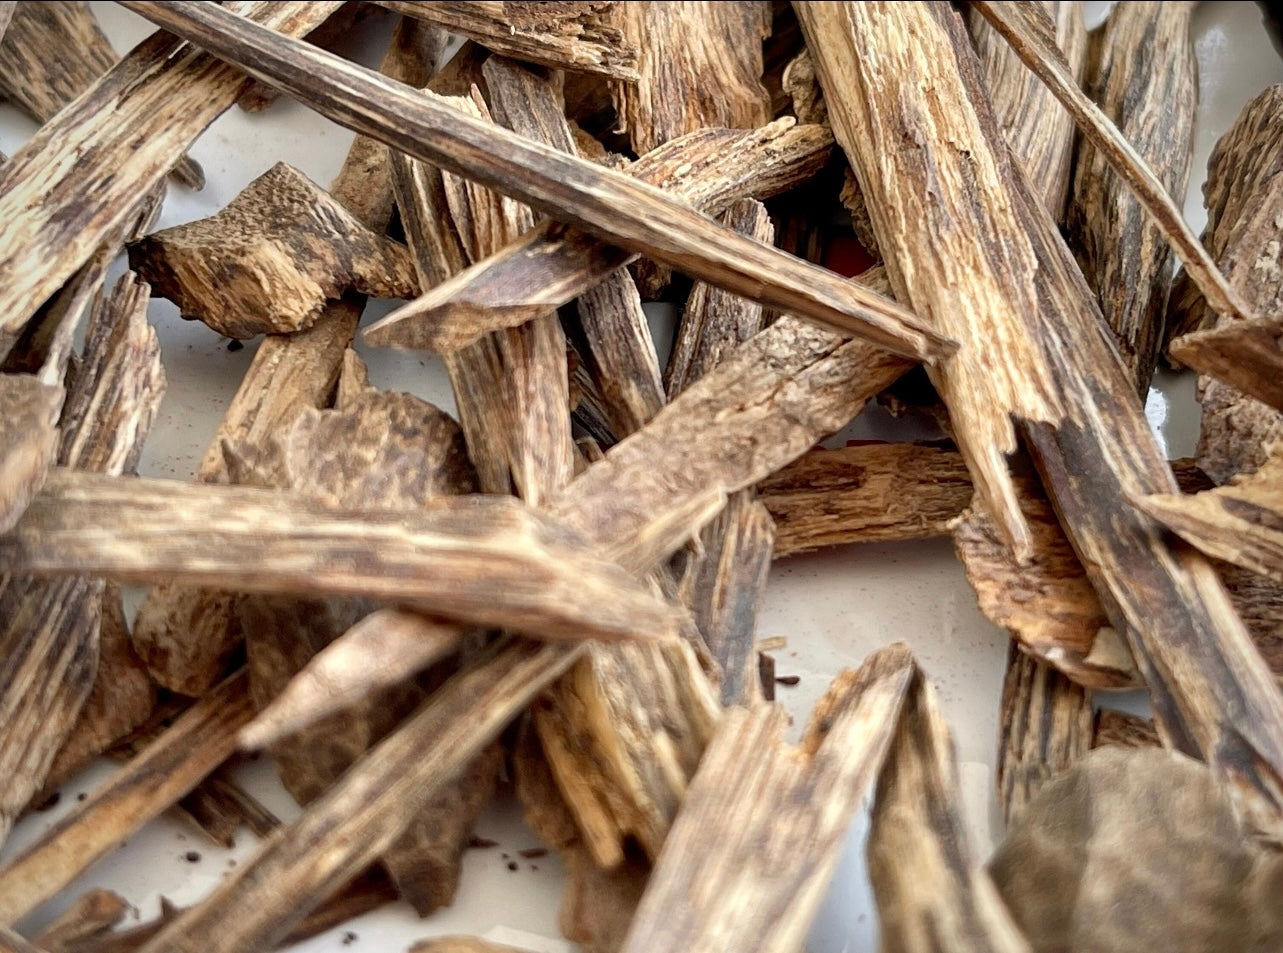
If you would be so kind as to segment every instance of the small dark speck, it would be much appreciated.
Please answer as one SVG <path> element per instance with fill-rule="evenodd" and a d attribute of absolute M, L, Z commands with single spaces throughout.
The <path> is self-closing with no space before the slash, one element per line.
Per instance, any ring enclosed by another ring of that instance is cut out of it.
<path fill-rule="evenodd" d="M 518 851 L 519 856 L 525 859 L 535 859 L 545 857 L 548 853 L 547 848 L 538 847 L 536 848 L 529 848 Z"/>
<path fill-rule="evenodd" d="M 538 865 L 532 864 L 531 863 L 530 868 L 533 871 L 538 871 L 539 869 Z"/>
<path fill-rule="evenodd" d="M 32 809 L 39 812 L 49 811 L 58 805 L 61 799 L 61 792 L 55 791 Z"/>
<path fill-rule="evenodd" d="M 800 676 L 794 675 L 788 676 L 777 676 L 775 682 L 780 685 L 789 686 L 794 686 L 800 683 Z"/>
<path fill-rule="evenodd" d="M 227 350 L 230 352 L 238 352 L 244 348 L 244 344 L 241 340 L 233 339 L 227 343 Z"/>
<path fill-rule="evenodd" d="M 227 861 L 227 865 L 229 868 L 237 866 L 237 861 L 233 858 L 229 858 Z"/>
<path fill-rule="evenodd" d="M 518 870 L 518 864 L 514 861 L 510 861 L 507 865 L 508 870 L 514 872 Z"/>
<path fill-rule="evenodd" d="M 188 851 L 183 855 L 183 859 L 190 863 L 196 863 L 201 860 L 201 856 L 199 852 L 195 851 Z"/>
<path fill-rule="evenodd" d="M 348 931 L 343 934 L 341 941 L 342 945 L 347 946 L 352 944 L 357 941 L 358 935 L 354 932 Z"/>
<path fill-rule="evenodd" d="M 77 802 L 84 802 L 87 798 L 87 792 L 79 792 L 76 797 Z"/>
<path fill-rule="evenodd" d="M 472 849 L 486 849 L 498 846 L 498 842 L 485 838 L 474 836 L 469 838 L 467 846 Z"/>
<path fill-rule="evenodd" d="M 501 854 L 501 858 L 506 861 L 510 859 L 510 855 L 506 852 Z"/>

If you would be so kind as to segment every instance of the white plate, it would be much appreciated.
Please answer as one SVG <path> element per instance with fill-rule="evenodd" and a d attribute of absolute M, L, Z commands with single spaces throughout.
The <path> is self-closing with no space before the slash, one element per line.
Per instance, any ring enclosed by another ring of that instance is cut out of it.
<path fill-rule="evenodd" d="M 760 636 L 786 636 L 789 646 L 777 655 L 778 673 L 801 676 L 797 687 L 780 687 L 779 696 L 800 723 L 838 669 L 858 664 L 871 650 L 899 639 L 910 644 L 935 682 L 954 730 L 973 844 L 982 856 L 998 831 L 992 785 L 997 710 L 1007 637 L 981 617 L 947 540 L 852 547 L 782 561 L 773 568 L 759 627 Z M 536 845 L 511 798 L 502 794 L 480 823 L 478 832 L 501 846 L 468 852 L 456 905 L 423 921 L 400 903 L 360 918 L 297 947 L 307 951 L 398 950 L 417 939 L 449 933 L 471 933 L 540 953 L 574 950 L 556 928 L 564 872 L 555 856 L 525 861 L 515 852 Z M 254 117 L 233 109 L 212 125 L 191 150 L 209 176 L 204 192 L 172 188 L 159 225 L 168 226 L 213 214 L 276 161 L 287 161 L 321 184 L 329 183 L 339 169 L 352 134 L 286 99 Z M 139 470 L 143 475 L 189 479 L 254 353 L 253 342 L 235 354 L 205 326 L 180 320 L 173 305 L 156 299 L 149 310 L 159 335 L 170 386 Z M 1255 3 L 1202 3 L 1194 18 L 1201 81 L 1194 164 L 1185 214 L 1197 229 L 1205 222 L 1200 190 L 1209 151 L 1245 102 L 1270 83 L 1283 82 L 1283 65 L 1269 44 Z M 32 917 L 27 926 L 38 928 L 88 887 L 107 886 L 128 897 L 142 921 L 157 915 L 161 894 L 179 905 L 195 902 L 254 849 L 254 837 L 243 830 L 233 851 L 213 849 L 176 822 L 161 818 Z M 876 919 L 864 869 L 861 818 L 808 943 L 812 953 L 875 949 Z M 362 349 L 375 385 L 413 391 L 453 413 L 453 400 L 439 362 L 428 355 Z M 1163 376 L 1148 408 L 1173 457 L 1191 453 L 1197 424 L 1190 377 Z M 19 824 L 0 859 L 34 838 L 112 770 L 102 763 L 63 787 L 60 805 Z M 126 50 L 152 32 L 149 24 L 110 2 L 91 3 L 117 50 Z M 270 808 L 287 820 L 298 812 L 265 763 L 248 767 L 245 782 Z M 9 106 L 0 107 L 0 150 L 11 155 L 36 128 Z M 905 439 L 905 432 L 874 411 L 859 420 L 851 434 Z M 373 66 L 375 58 L 357 36 L 347 53 Z M 1089 23 L 1099 22 L 1108 4 L 1088 3 Z M 367 321 L 392 305 L 376 301 L 367 312 Z M 508 856 L 520 863 L 518 872 L 507 869 Z M 189 850 L 200 854 L 198 863 L 184 859 Z"/>

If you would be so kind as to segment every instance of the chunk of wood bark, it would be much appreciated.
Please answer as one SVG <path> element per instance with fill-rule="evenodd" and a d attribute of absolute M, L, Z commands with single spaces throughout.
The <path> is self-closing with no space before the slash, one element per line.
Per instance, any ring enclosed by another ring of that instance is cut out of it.
<path fill-rule="evenodd" d="M 1011 825 L 1044 783 L 1073 764 L 1090 749 L 1092 741 L 1092 703 L 1090 693 L 1050 667 L 1034 660 L 1012 643 L 1009 648 L 1001 701 L 997 775 L 997 793 L 1006 823 Z"/>
<path fill-rule="evenodd" d="M 727 231 L 664 193 L 631 177 L 543 147 L 459 113 L 440 101 L 213 6 L 192 7 L 163 0 L 145 5 L 125 0 L 136 11 L 169 30 L 197 38 L 206 47 L 339 121 L 411 155 L 523 201 L 531 207 L 718 286 L 873 341 L 890 350 L 924 360 L 935 360 L 953 349 L 952 340 L 920 329 L 917 317 L 882 297 L 856 288 L 831 273 Z M 360 104 L 377 99 L 383 106 L 376 114 Z"/>
<path fill-rule="evenodd" d="M 1033 950 L 1163 949 L 1182 952 L 1249 948 L 1256 916 L 1247 885 L 1252 879 L 1257 853 L 1239 830 L 1228 798 L 1207 767 L 1170 751 L 1111 748 L 1091 752 L 1078 765 L 1044 785 L 990 862 L 989 869 L 1012 917 L 1026 932 Z"/>
<path fill-rule="evenodd" d="M 195 786 L 235 750 L 236 733 L 254 714 L 246 689 L 248 681 L 242 671 L 196 702 L 168 729 L 80 804 L 0 868 L 0 922 L 15 922 L 48 899 Z"/>
<path fill-rule="evenodd" d="M 431 21 L 506 56 L 555 68 L 598 74 L 626 81 L 637 80 L 638 48 L 620 26 L 623 4 L 611 1 L 539 3 L 505 0 L 480 3 L 380 0 L 380 4 L 398 13 Z"/>
<path fill-rule="evenodd" d="M 484 319 L 487 328 L 518 324 L 579 297 L 636 256 L 579 231 L 550 223 L 543 225 L 492 256 L 434 286 L 421 297 L 370 326 L 363 334 L 371 344 L 429 349 L 448 349 L 479 334 L 478 323 Z M 829 130 L 819 126 L 798 126 L 785 118 L 747 132 L 707 129 L 678 138 L 637 160 L 625 171 L 639 180 L 664 189 L 702 211 L 715 215 L 741 197 L 765 198 L 801 184 L 825 166 L 833 143 Z"/>
<path fill-rule="evenodd" d="M 363 304 L 359 297 L 351 294 L 327 305 L 311 329 L 288 335 L 267 335 L 262 342 L 197 470 L 196 478 L 203 482 L 228 482 L 229 476 L 222 447 L 229 442 L 240 449 L 268 446 L 273 436 L 287 431 L 302 408 L 327 405 L 344 354 L 353 337 Z M 168 689 L 195 696 L 219 680 L 242 637 L 231 592 L 161 585 L 149 591 L 135 619 L 132 639 L 156 681 Z M 373 232 L 384 232 L 392 214 L 391 179 L 387 147 L 358 135 L 349 149 L 341 171 L 330 187 L 331 194 Z M 434 51 L 445 41 L 435 29 L 406 19 L 397 27 L 381 68 L 409 83 L 421 85 L 427 78 L 425 60 L 435 60 Z"/>
<path fill-rule="evenodd" d="M 972 499 L 972 485 L 964 462 L 958 452 L 938 446 L 903 443 L 867 443 L 831 450 L 812 450 L 757 484 L 759 497 L 776 524 L 774 558 L 857 541 L 888 541 L 930 537 L 948 533 L 948 524 L 963 513 Z"/>
<path fill-rule="evenodd" d="M 886 765 L 877 779 L 867 851 L 870 879 L 880 919 L 883 949 L 891 953 L 917 953 L 921 951 L 1026 951 L 1031 950 L 984 869 L 972 854 L 963 822 L 953 740 L 939 708 L 934 689 L 918 671 L 910 685 L 886 752 Z"/>
<path fill-rule="evenodd" d="M 34 938 L 34 942 L 51 953 L 60 953 L 65 947 L 110 929 L 122 920 L 129 908 L 129 904 L 119 895 L 106 889 L 93 889 L 78 897 L 71 907 L 53 921 Z"/>
<path fill-rule="evenodd" d="M 967 25 L 983 69 L 995 117 L 1014 156 L 1022 165 L 1030 181 L 1038 188 L 1048 210 L 1057 222 L 1062 218 L 1069 189 L 1074 155 L 1074 122 L 1043 84 L 1028 70 L 998 33 L 975 10 L 968 10 Z M 1074 1 L 1041 3 L 1054 23 L 1056 44 L 1063 53 L 1075 80 L 1081 81 L 1088 45 L 1081 3 Z"/>
<path fill-rule="evenodd" d="M 1097 712 L 1091 746 L 1095 748 L 1109 746 L 1130 748 L 1143 747 L 1159 747 L 1161 743 L 1152 720 L 1118 710 L 1103 708 Z"/>
<path fill-rule="evenodd" d="M 1158 524 L 1135 511 L 1128 501 L 1142 486 L 1169 493 L 1175 484 L 1113 349 L 1102 336 L 1099 310 L 1051 219 L 1017 169 L 1006 163 L 979 83 L 978 64 L 952 12 L 942 5 L 845 4 L 798 7 L 808 36 L 826 35 L 817 62 L 822 82 L 843 91 L 841 111 L 829 96 L 830 114 L 865 189 L 892 284 L 905 302 L 939 293 L 916 267 L 923 256 L 941 256 L 940 247 L 918 214 L 884 220 L 897 205 L 892 190 L 901 195 L 922 185 L 913 163 L 931 159 L 935 184 L 951 181 L 937 164 L 966 162 L 956 183 L 969 181 L 980 151 L 990 155 L 996 175 L 992 189 L 960 190 L 956 198 L 981 219 L 975 230 L 962 233 L 982 269 L 1020 258 L 1020 269 L 999 280 L 996 291 L 1010 284 L 1035 289 L 1034 309 L 1013 315 L 1003 330 L 1020 338 L 1034 365 L 1015 371 L 1016 385 L 1049 389 L 1062 413 L 1043 424 L 1024 419 L 1020 427 L 1067 531 L 1117 631 L 1123 632 L 1148 688 L 1167 743 L 1198 753 L 1214 768 L 1252 824 L 1275 829 L 1283 790 L 1283 697 L 1236 615 L 1210 564 L 1187 549 L 1174 546 Z M 901 142 L 906 121 L 922 134 L 910 154 L 892 156 L 906 166 L 871 161 L 871 151 L 891 133 Z M 930 69 L 934 78 L 931 100 L 904 101 L 904 93 L 918 88 L 910 78 Z M 983 342 L 978 350 L 962 350 L 950 360 L 956 363 L 990 357 Z M 889 97 L 862 90 L 866 78 L 897 92 Z M 873 108 L 893 104 L 873 128 L 865 128 Z M 944 82 L 957 109 L 942 106 Z M 894 42 L 896 57 L 882 57 L 883 46 Z M 990 248 L 989 235 L 1000 235 L 1000 249 Z M 969 159 L 962 159 L 964 127 Z M 951 405 L 951 416 L 961 431 L 960 417 Z M 913 272 L 897 261 L 913 260 Z M 1014 290 L 1000 291 L 1007 302 Z"/>
<path fill-rule="evenodd" d="M 798 749 L 782 743 L 788 716 L 774 704 L 727 714 L 688 790 L 683 806 L 654 871 L 623 948 L 626 953 L 645 951 L 788 951 L 800 947 L 839 857 L 851 819 L 887 756 L 914 672 L 913 660 L 904 646 L 894 646 L 871 655 L 859 669 L 840 673 L 813 713 Z"/>
<path fill-rule="evenodd" d="M 6 30 L 0 32 L 0 96 L 26 113 L 38 123 L 45 123 L 92 85 L 116 63 L 118 58 L 87 4 L 74 0 L 53 0 L 49 2 L 25 2 L 12 4 L 13 16 Z M 204 172 L 194 160 L 183 155 L 171 173 L 182 184 L 198 189 L 204 186 Z"/>
<path fill-rule="evenodd" d="M 6 221 L 9 237 L 0 256 L 0 334 L 20 331 L 37 307 L 91 257 L 109 235 L 130 216 L 135 200 L 156 185 L 196 137 L 233 102 L 246 81 L 243 73 L 160 32 L 136 48 L 0 167 L 0 220 Z M 339 3 L 257 0 L 232 7 L 230 14 L 242 13 L 270 29 L 293 35 L 306 33 L 336 9 Z"/>
<path fill-rule="evenodd" d="M 161 296 L 176 302 L 184 318 L 199 320 L 226 337 L 246 339 L 262 333 L 288 333 L 312 326 L 326 303 L 353 289 L 372 297 L 411 298 L 419 290 L 406 249 L 364 227 L 345 207 L 292 167 L 278 162 L 214 216 L 154 233 L 130 246 L 130 264 Z"/>
<path fill-rule="evenodd" d="M 1192 157 L 1194 116 L 1198 91 L 1190 20 L 1193 4 L 1144 2 L 1118 5 L 1094 38 L 1083 88 L 1154 172 L 1164 189 L 1172 196 L 1184 196 Z M 1172 261 L 1161 231 L 1095 145 L 1084 139 L 1076 156 L 1073 195 L 1066 220 L 1068 239 L 1116 337 L 1126 365 L 1142 398 L 1147 394 L 1164 338 L 1164 319 L 1171 282 Z M 1028 169 L 1031 183 L 1041 181 Z"/>
<path fill-rule="evenodd" d="M 5 408 L 4 418 L 0 423 L 0 531 L 7 531 L 13 527 L 43 482 L 49 468 L 55 462 L 58 440 L 57 421 L 65 395 L 62 386 L 43 382 L 34 375 L 7 375 L 0 375 L 0 402 Z"/>
<path fill-rule="evenodd" d="M 757 128 L 771 119 L 769 96 L 761 82 L 763 70 L 762 42 L 771 32 L 771 5 L 758 0 L 730 5 L 699 0 L 619 5 L 624 35 L 639 52 L 637 81 L 611 84 L 621 130 L 627 132 L 636 154 L 646 153 L 665 142 L 704 127 Z"/>
<path fill-rule="evenodd" d="M 284 493 L 253 488 L 186 485 L 171 481 L 131 480 L 57 471 L 14 531 L 0 538 L 0 570 L 44 574 L 99 574 L 125 581 L 173 580 L 193 585 L 223 585 L 254 592 L 352 595 L 395 600 L 471 624 L 515 628 L 550 637 L 665 638 L 676 632 L 675 613 L 624 573 L 585 548 L 575 533 L 511 500 L 478 496 L 440 499 L 417 511 L 344 512 Z"/>
<path fill-rule="evenodd" d="M 1186 223 L 1178 207 L 1157 176 L 1108 116 L 1088 97 L 1074 79 L 1062 53 L 1055 45 L 1053 33 L 1044 12 L 1027 0 L 1008 6 L 980 0 L 974 6 L 1010 44 L 1018 56 L 1047 86 L 1071 114 L 1081 133 L 1105 156 L 1111 168 L 1124 179 L 1141 205 L 1157 224 L 1188 273 L 1219 313 L 1242 319 L 1250 314 L 1240 296 L 1235 292 Z"/>
<path fill-rule="evenodd" d="M 178 916 L 143 947 L 144 951 L 200 949 L 219 953 L 267 948 L 293 928 L 344 881 L 379 856 L 426 803 L 486 746 L 537 693 L 572 663 L 578 652 L 572 647 L 503 640 L 444 685 L 406 722 L 374 748 L 297 820 L 274 833 L 202 902 Z M 271 883 L 270 896 L 262 886 Z M 259 902 L 244 902 L 253 895 Z"/>

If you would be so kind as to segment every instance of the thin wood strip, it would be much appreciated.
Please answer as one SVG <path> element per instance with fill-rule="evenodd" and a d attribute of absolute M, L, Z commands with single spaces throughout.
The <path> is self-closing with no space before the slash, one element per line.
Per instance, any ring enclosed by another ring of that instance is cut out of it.
<path fill-rule="evenodd" d="M 748 953 L 787 953 L 801 946 L 838 859 L 850 821 L 887 755 L 915 669 L 909 651 L 899 644 L 872 654 L 859 669 L 841 672 L 814 710 L 799 748 L 782 744 L 788 717 L 780 707 L 769 705 L 729 712 L 707 750 L 652 875 L 621 953 L 717 953 L 732 950 Z"/>
<path fill-rule="evenodd" d="M 373 344 L 447 351 L 475 334 L 479 322 L 490 328 L 515 325 L 581 296 L 637 256 L 577 230 L 548 222 L 490 257 L 430 288 L 418 298 L 365 329 L 366 340 Z M 753 131 L 707 129 L 672 140 L 626 167 L 625 173 L 662 189 L 708 214 L 717 214 L 735 200 L 750 196 L 763 199 L 803 183 L 823 168 L 831 151 L 832 137 L 827 128 L 780 119 Z"/>
<path fill-rule="evenodd" d="M 573 647 L 504 640 L 443 686 L 404 724 L 367 753 L 333 788 L 311 805 L 298 820 L 277 830 L 202 902 L 177 916 L 143 947 L 144 953 L 181 952 L 225 953 L 268 949 L 341 885 L 386 850 L 409 820 L 496 736 L 537 694 L 572 663 L 580 651 Z"/>
<path fill-rule="evenodd" d="M 620 28 L 621 3 L 612 2 L 571 2 L 539 3 L 508 0 L 501 2 L 435 2 L 431 0 L 379 0 L 380 5 L 403 15 L 427 20 L 474 40 L 497 53 L 554 68 L 585 72 L 630 82 L 637 81 L 638 50 Z"/>
<path fill-rule="evenodd" d="M 509 499 L 482 496 L 441 498 L 418 510 L 341 511 L 284 493 L 253 488 L 201 486 L 168 481 L 116 478 L 56 471 L 14 531 L 0 538 L 0 569 L 30 573 L 105 574 L 124 582 L 170 579 L 193 585 L 215 585 L 252 592 L 329 593 L 398 600 L 473 625 L 513 628 L 555 638 L 663 638 L 676 633 L 676 613 L 621 570 L 605 562 L 548 519 Z"/>
<path fill-rule="evenodd" d="M 1239 320 L 1252 314 L 1184 220 L 1183 214 L 1154 172 L 1118 128 L 1082 90 L 1068 70 L 1062 54 L 1044 29 L 1030 0 L 1002 3 L 978 0 L 973 5 L 1011 45 L 1023 62 L 1048 86 L 1073 117 L 1080 131 L 1102 154 L 1113 170 L 1127 183 L 1152 219 L 1157 223 L 1186 270 L 1217 312 Z"/>
<path fill-rule="evenodd" d="M 732 233 L 659 190 L 626 176 L 463 116 L 429 96 L 208 3 L 122 0 L 122 4 L 173 32 L 191 38 L 277 88 L 281 88 L 336 121 L 411 155 L 523 201 L 538 210 L 733 292 L 793 312 L 816 323 L 863 337 L 892 351 L 922 360 L 934 360 L 952 351 L 953 341 L 923 329 L 915 315 L 881 296 L 861 290 L 828 271 Z"/>
<path fill-rule="evenodd" d="M 0 868 L 0 923 L 14 923 L 43 903 L 199 783 L 236 749 L 236 734 L 254 714 L 248 694 L 246 674 L 242 671 L 196 702 L 168 729 L 78 806 Z"/>
<path fill-rule="evenodd" d="M 140 45 L 48 123 L 0 167 L 0 221 L 6 222 L 7 239 L 0 251 L 0 335 L 18 332 L 44 300 L 68 279 L 130 214 L 136 199 L 156 185 L 196 137 L 220 114 L 232 106 L 246 80 L 243 73 L 160 32 Z M 241 2 L 235 9 L 273 29 L 300 36 L 316 26 L 341 5 L 336 2 L 256 2 Z"/>

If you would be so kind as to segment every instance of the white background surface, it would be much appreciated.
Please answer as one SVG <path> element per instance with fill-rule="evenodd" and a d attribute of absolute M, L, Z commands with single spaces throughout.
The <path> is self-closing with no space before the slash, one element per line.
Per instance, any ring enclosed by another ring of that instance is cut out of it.
<path fill-rule="evenodd" d="M 780 687 L 779 696 L 800 723 L 833 674 L 890 641 L 907 641 L 937 685 L 955 736 L 974 844 L 983 855 L 997 830 L 992 805 L 992 764 L 1006 637 L 981 617 L 947 540 L 847 547 L 782 561 L 773 568 L 758 635 L 787 637 L 789 646 L 776 654 L 778 674 L 801 676 L 797 687 Z M 501 846 L 468 852 L 458 898 L 452 908 L 423 921 L 400 903 L 352 922 L 298 947 L 310 951 L 401 950 L 417 938 L 464 931 L 541 953 L 573 950 L 556 928 L 563 873 L 555 856 L 522 861 L 515 851 L 537 845 L 510 796 L 502 793 L 477 830 Z M 160 227 L 213 214 L 277 160 L 287 161 L 324 186 L 339 171 L 351 134 L 286 99 L 255 117 L 234 109 L 212 125 L 191 151 L 205 168 L 209 183 L 201 194 L 172 186 Z M 254 342 L 235 354 L 206 326 L 181 321 L 170 303 L 156 300 L 150 312 L 160 336 L 170 386 L 139 471 L 144 475 L 189 479 L 254 353 Z M 1185 214 L 1197 229 L 1204 224 L 1200 187 L 1211 148 L 1245 102 L 1270 83 L 1283 82 L 1283 65 L 1266 39 L 1255 3 L 1203 3 L 1193 18 L 1201 78 L 1193 172 Z M 196 901 L 253 849 L 254 836 L 243 830 L 233 851 L 215 849 L 175 822 L 161 818 L 31 919 L 30 926 L 45 922 L 87 887 L 104 885 L 126 895 L 144 921 L 156 915 L 161 894 L 180 905 Z M 813 953 L 875 949 L 876 926 L 862 858 L 861 819 L 808 945 Z M 439 362 L 429 355 L 361 348 L 377 386 L 413 391 L 453 413 L 453 401 Z M 1161 425 L 1172 457 L 1190 453 L 1196 428 L 1191 379 L 1164 375 L 1149 407 L 1151 420 Z M 20 824 L 1 858 L 35 837 L 112 769 L 104 763 L 64 786 L 61 805 Z M 150 25 L 111 3 L 92 3 L 103 27 L 121 52 L 151 33 Z M 286 820 L 298 812 L 265 763 L 245 768 L 245 783 L 271 808 Z M 0 150 L 11 155 L 36 127 L 10 107 L 0 105 Z M 905 439 L 905 434 L 874 411 L 846 434 Z M 347 53 L 373 65 L 357 35 Z M 1088 3 L 1089 25 L 1099 21 L 1108 4 Z M 393 305 L 375 301 L 367 311 L 366 323 Z M 507 870 L 508 854 L 521 865 L 517 873 Z M 191 849 L 200 853 L 199 863 L 183 859 Z M 670 332 L 659 321 L 657 338 Z"/>

